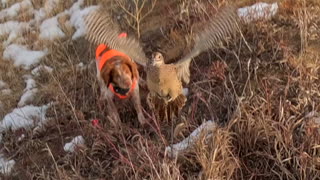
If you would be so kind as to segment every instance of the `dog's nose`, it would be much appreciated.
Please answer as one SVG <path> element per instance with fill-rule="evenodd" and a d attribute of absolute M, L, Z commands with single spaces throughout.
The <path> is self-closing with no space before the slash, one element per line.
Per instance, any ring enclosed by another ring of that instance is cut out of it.
<path fill-rule="evenodd" d="M 129 80 L 128 79 L 125 83 L 126 86 L 129 87 L 131 86 L 131 81 Z"/>

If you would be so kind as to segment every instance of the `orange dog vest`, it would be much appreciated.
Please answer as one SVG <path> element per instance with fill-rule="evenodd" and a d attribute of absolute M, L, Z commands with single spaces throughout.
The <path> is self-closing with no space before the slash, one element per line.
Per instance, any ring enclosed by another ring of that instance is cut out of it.
<path fill-rule="evenodd" d="M 101 44 L 97 47 L 96 52 L 96 58 L 98 66 L 98 70 L 101 71 L 102 68 L 105 63 L 110 59 L 116 56 L 120 56 L 125 58 L 128 59 L 132 59 L 125 54 L 121 52 L 114 49 L 111 49 L 105 52 L 101 55 L 102 52 L 107 49 L 107 46 L 105 44 Z M 110 83 L 108 87 L 111 91 L 112 92 L 121 99 L 124 99 L 128 97 L 128 95 L 124 95 L 117 93 L 114 89 L 113 85 Z M 129 92 L 126 94 L 130 94 L 134 89 L 135 88 L 137 79 L 134 78 L 133 80 L 132 87 L 131 85 Z M 121 33 L 118 37 L 120 38 L 125 37 L 128 35 L 125 33 Z"/>

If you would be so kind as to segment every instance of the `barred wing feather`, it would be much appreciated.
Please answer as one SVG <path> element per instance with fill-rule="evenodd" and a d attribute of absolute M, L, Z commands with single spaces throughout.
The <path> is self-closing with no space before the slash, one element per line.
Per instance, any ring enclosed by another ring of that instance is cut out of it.
<path fill-rule="evenodd" d="M 103 43 L 107 44 L 110 48 L 115 49 L 126 54 L 127 55 L 140 65 L 145 66 L 148 60 L 138 40 L 132 37 L 118 38 L 118 36 L 120 33 L 119 27 L 113 23 L 111 16 L 107 12 L 100 9 L 96 10 L 92 12 L 85 17 L 86 28 L 87 28 L 86 38 L 93 43 L 99 44 Z"/>
<path fill-rule="evenodd" d="M 223 8 L 218 11 L 215 17 L 210 20 L 205 28 L 202 32 L 198 33 L 195 40 L 195 44 L 193 48 L 190 53 L 189 53 L 176 63 L 175 64 L 178 76 L 180 80 L 188 84 L 190 80 L 190 72 L 189 67 L 192 59 L 197 56 L 202 52 L 207 50 L 213 47 L 223 39 L 239 30 L 239 20 L 238 16 L 236 12 L 236 7 L 231 5 Z"/>

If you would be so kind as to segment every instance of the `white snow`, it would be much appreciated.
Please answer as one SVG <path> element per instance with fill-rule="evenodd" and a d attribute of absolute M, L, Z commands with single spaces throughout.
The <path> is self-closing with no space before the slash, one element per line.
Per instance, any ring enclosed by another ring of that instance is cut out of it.
<path fill-rule="evenodd" d="M 83 145 L 84 145 L 85 141 L 83 137 L 82 136 L 78 136 L 74 138 L 73 138 L 71 142 L 65 144 L 64 149 L 67 152 L 74 152 L 74 151 L 76 147 L 76 146 Z"/>
<path fill-rule="evenodd" d="M 278 10 L 278 6 L 277 2 L 270 4 L 262 2 L 260 2 L 250 6 L 248 6 L 241 8 L 238 9 L 238 16 L 243 19 L 246 23 L 250 23 L 248 22 L 264 19 L 269 19 L 276 14 Z"/>
<path fill-rule="evenodd" d="M 206 133 L 206 137 L 208 134 L 210 135 L 209 131 L 213 130 L 216 126 L 216 124 L 214 121 L 210 120 L 206 122 L 205 122 L 202 124 L 196 129 L 186 138 L 180 142 L 166 147 L 165 152 L 168 156 L 172 157 L 176 157 L 179 153 L 182 153 L 192 147 L 194 144 L 199 138 L 201 133 Z"/>
<path fill-rule="evenodd" d="M 3 46 L 5 47 L 9 45 L 11 42 L 17 38 L 22 35 L 23 32 L 28 30 L 30 28 L 29 23 L 23 22 L 11 21 L 9 21 L 2 24 L 0 24 L 0 36 L 9 35 L 7 40 L 3 42 Z"/>
<path fill-rule="evenodd" d="M 13 160 L 8 160 L 3 157 L 3 154 L 0 154 L 0 172 L 3 174 L 8 174 L 10 173 L 12 169 L 15 164 L 15 161 Z"/>
<path fill-rule="evenodd" d="M 76 65 L 76 69 L 80 71 L 82 71 L 90 67 L 91 64 L 90 63 L 85 65 L 83 62 L 80 62 L 80 63 Z"/>
<path fill-rule="evenodd" d="M 1 0 L 2 5 L 3 7 L 7 5 L 6 4 L 8 3 L 8 0 Z"/>
<path fill-rule="evenodd" d="M 98 8 L 98 6 L 90 6 L 82 9 L 84 4 L 84 0 L 79 0 L 74 3 L 71 8 L 64 11 L 53 17 L 45 19 L 53 13 L 54 8 L 59 4 L 60 0 L 47 0 L 42 8 L 35 11 L 30 0 L 23 0 L 21 3 L 17 3 L 6 9 L 0 11 L 0 19 L 7 17 L 13 17 L 19 14 L 22 8 L 27 11 L 33 14 L 35 18 L 27 22 L 8 21 L 0 25 L 0 36 L 8 35 L 7 40 L 4 40 L 3 44 L 4 48 L 8 46 L 17 39 L 22 38 L 23 41 L 22 33 L 28 30 L 31 30 L 39 27 L 40 31 L 39 39 L 53 40 L 58 38 L 62 38 L 66 36 L 59 26 L 58 17 L 66 15 L 70 15 L 70 20 L 66 22 L 71 26 L 73 26 L 76 30 L 71 39 L 76 39 L 84 35 L 86 31 L 84 21 L 84 16 L 94 9 Z"/>
<path fill-rule="evenodd" d="M 38 91 L 38 89 L 36 88 L 32 88 L 34 89 L 26 90 L 24 93 L 21 97 L 19 102 L 18 103 L 18 107 L 21 107 L 29 103 L 33 100 L 35 96 Z"/>
<path fill-rule="evenodd" d="M 18 103 L 18 107 L 21 107 L 27 104 L 28 103 L 29 103 L 34 99 L 35 95 L 38 91 L 37 87 L 36 89 L 36 84 L 35 80 L 30 77 L 32 76 L 26 76 L 26 81 L 25 79 L 26 85 L 26 89 L 25 87 L 24 92 L 20 99 L 20 101 Z"/>
<path fill-rule="evenodd" d="M 28 50 L 26 46 L 14 44 L 11 44 L 4 50 L 3 55 L 4 59 L 10 59 L 14 61 L 14 65 L 17 66 L 22 66 L 26 69 L 29 69 L 31 65 L 38 63 L 47 53 L 47 51 L 36 51 Z"/>
<path fill-rule="evenodd" d="M 83 62 L 81 62 L 75 66 L 78 67 L 76 68 L 82 69 L 84 66 Z"/>
<path fill-rule="evenodd" d="M 44 20 L 40 27 L 40 34 L 39 36 L 41 39 L 52 40 L 59 38 L 61 38 L 65 37 L 65 33 L 60 29 L 58 20 L 58 16 L 54 16 L 54 17 Z"/>
<path fill-rule="evenodd" d="M 71 15 L 70 21 L 71 25 L 75 27 L 76 28 L 76 32 L 73 34 L 72 39 L 76 39 L 80 37 L 85 35 L 86 31 L 84 20 L 84 17 L 93 10 L 97 9 L 99 7 L 97 6 L 92 6 L 85 8 L 81 10 L 74 10 L 76 11 L 71 10 L 70 12 L 72 12 Z M 78 0 L 80 1 L 82 0 Z"/>
<path fill-rule="evenodd" d="M 40 71 L 45 71 L 50 73 L 54 70 L 50 67 L 45 65 L 40 65 L 38 66 L 31 71 L 31 74 L 35 76 L 36 76 L 40 75 Z"/>
<path fill-rule="evenodd" d="M 67 12 L 71 14 L 75 12 L 75 11 L 79 11 L 83 5 L 84 4 L 84 0 L 79 0 L 73 4 L 69 10 L 66 11 L 69 11 Z"/>
<path fill-rule="evenodd" d="M 189 93 L 189 89 L 187 88 L 183 88 L 182 93 L 184 96 L 188 96 Z"/>
<path fill-rule="evenodd" d="M 87 14 L 98 7 L 99 6 L 90 6 L 83 9 L 80 8 L 84 5 L 84 0 L 79 0 L 73 4 L 70 9 L 66 10 L 63 12 L 51 18 L 44 21 L 43 22 L 40 27 L 40 38 L 45 39 L 53 40 L 53 39 L 65 37 L 65 36 L 64 32 L 60 29 L 58 19 L 59 17 L 67 14 L 70 15 L 70 20 L 65 23 L 68 23 L 76 29 L 75 33 L 72 37 L 72 39 L 76 39 L 84 35 L 86 31 L 85 27 L 84 18 Z M 39 20 L 44 18 L 45 17 L 45 13 L 39 11 L 36 13 L 36 20 Z M 50 3 L 55 3 L 55 0 Z M 49 9 L 45 11 L 50 11 Z"/>
<path fill-rule="evenodd" d="M 32 4 L 30 0 L 22 0 L 24 1 L 20 2 L 14 4 L 8 8 L 5 9 L 0 11 L 0 20 L 4 19 L 5 18 L 11 18 L 15 17 L 20 13 L 21 9 L 28 8 L 28 7 L 32 7 Z M 7 2 L 3 2 L 2 0 L 2 4 L 4 4 Z"/>
<path fill-rule="evenodd" d="M 5 81 L 0 80 L 0 89 L 2 89 L 6 87 L 7 85 L 7 83 L 3 82 Z"/>
<path fill-rule="evenodd" d="M 34 79 L 33 80 L 31 76 L 24 76 L 26 80 L 25 79 L 26 85 L 26 86 L 25 90 L 29 90 L 36 87 L 36 83 Z"/>
<path fill-rule="evenodd" d="M 21 34 L 21 32 L 29 27 L 29 24 L 25 22 L 11 21 L 7 21 L 7 22 L 0 24 L 0 36 L 1 36 L 13 33 L 14 32 L 16 34 Z"/>
<path fill-rule="evenodd" d="M 41 8 L 38 10 L 34 11 L 34 15 L 35 19 L 34 20 L 38 23 L 39 23 L 49 15 L 53 12 L 54 8 L 59 4 L 60 0 L 46 0 L 43 8 Z"/>
<path fill-rule="evenodd" d="M 41 126 L 45 123 L 47 122 L 47 118 L 45 117 L 47 109 L 50 107 L 50 104 L 47 105 L 39 106 L 28 105 L 21 108 L 15 108 L 11 113 L 7 114 L 4 118 L 0 123 L 0 133 L 4 132 L 10 129 L 15 130 L 22 128 L 29 129 L 30 129 L 37 126 Z"/>
<path fill-rule="evenodd" d="M 23 134 L 18 138 L 18 142 L 22 141 L 26 136 L 27 135 Z"/>

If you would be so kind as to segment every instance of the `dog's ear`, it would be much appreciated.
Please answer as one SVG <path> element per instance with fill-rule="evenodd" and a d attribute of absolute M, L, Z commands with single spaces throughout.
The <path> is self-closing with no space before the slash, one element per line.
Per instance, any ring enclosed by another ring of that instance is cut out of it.
<path fill-rule="evenodd" d="M 114 64 L 112 63 L 109 64 L 104 66 L 103 67 L 101 70 L 101 74 L 100 72 L 101 77 L 105 83 L 107 87 L 108 87 L 111 82 L 110 82 L 112 79 L 112 72 L 111 74 L 113 67 L 114 69 Z"/>
<path fill-rule="evenodd" d="M 126 59 L 125 62 L 126 66 L 127 64 L 130 69 L 132 73 L 133 78 L 138 79 L 139 77 L 139 73 L 137 67 L 137 65 L 133 62 L 130 60 Z"/>

